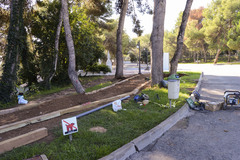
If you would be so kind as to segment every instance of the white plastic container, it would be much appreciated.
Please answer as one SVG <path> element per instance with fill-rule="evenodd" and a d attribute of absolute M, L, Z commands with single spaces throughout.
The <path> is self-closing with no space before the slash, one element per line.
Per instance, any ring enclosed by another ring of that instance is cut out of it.
<path fill-rule="evenodd" d="M 169 79 L 168 82 L 168 98 L 171 99 L 177 99 L 179 98 L 180 84 L 180 80 L 178 79 Z"/>

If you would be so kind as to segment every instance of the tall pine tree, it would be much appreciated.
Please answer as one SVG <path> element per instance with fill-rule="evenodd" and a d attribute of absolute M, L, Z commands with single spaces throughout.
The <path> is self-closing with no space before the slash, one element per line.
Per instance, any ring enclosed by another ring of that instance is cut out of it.
<path fill-rule="evenodd" d="M 7 47 L 6 50 L 5 62 L 3 70 L 2 78 L 0 84 L 0 98 L 1 104 L 7 103 L 11 101 L 15 92 L 15 90 L 17 79 L 17 73 L 19 61 L 19 56 L 24 54 L 24 51 L 25 53 L 27 49 L 26 32 L 24 27 L 23 16 L 24 10 L 25 0 L 12 0 L 10 6 L 11 11 L 10 16 L 10 23 L 7 41 L 8 41 Z"/>

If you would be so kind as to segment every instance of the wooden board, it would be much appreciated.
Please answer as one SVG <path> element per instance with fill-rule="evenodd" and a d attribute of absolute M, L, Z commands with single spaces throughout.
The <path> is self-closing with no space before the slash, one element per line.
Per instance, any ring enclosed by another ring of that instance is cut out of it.
<path fill-rule="evenodd" d="M 40 129 L 24 134 L 7 140 L 0 142 L 0 154 L 11 150 L 18 147 L 31 143 L 41 139 L 47 136 L 48 134 L 47 128 L 40 128 Z"/>

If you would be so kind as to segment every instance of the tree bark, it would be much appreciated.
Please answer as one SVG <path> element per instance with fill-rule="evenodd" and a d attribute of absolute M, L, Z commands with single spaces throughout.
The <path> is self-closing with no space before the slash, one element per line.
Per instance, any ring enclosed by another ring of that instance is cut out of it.
<path fill-rule="evenodd" d="M 182 53 L 183 43 L 185 31 L 188 19 L 192 4 L 193 0 L 187 0 L 185 9 L 183 13 L 182 20 L 179 32 L 177 39 L 177 48 L 173 57 L 170 63 L 170 74 L 176 74 L 177 70 L 178 64 L 179 59 Z"/>
<path fill-rule="evenodd" d="M 221 49 L 218 49 L 217 53 L 214 60 L 214 64 L 217 64 L 219 55 L 220 55 L 221 51 Z"/>
<path fill-rule="evenodd" d="M 49 90 L 51 87 L 51 81 L 54 76 L 56 72 L 58 59 L 59 49 L 59 42 L 62 25 L 63 15 L 63 10 L 61 7 L 59 15 L 59 21 L 56 32 L 55 43 L 55 54 L 53 63 L 53 67 L 51 72 L 47 78 L 46 81 L 46 86 Z"/>
<path fill-rule="evenodd" d="M 196 52 L 194 52 L 193 58 L 194 64 L 196 61 Z"/>
<path fill-rule="evenodd" d="M 207 60 L 207 52 L 205 47 L 203 43 L 202 46 L 204 57 L 204 61 L 206 64 Z"/>
<path fill-rule="evenodd" d="M 160 84 L 161 85 L 160 83 L 163 79 L 163 49 L 164 29 L 164 22 L 165 16 L 166 0 L 154 0 L 154 7 L 153 24 L 153 28 L 151 36 L 151 46 L 152 50 L 151 59 L 151 80 L 152 80 L 151 84 L 152 86 Z"/>
<path fill-rule="evenodd" d="M 75 52 L 73 40 L 71 32 L 71 28 L 69 23 L 69 19 L 68 6 L 67 0 L 61 0 L 62 4 L 63 22 L 64 24 L 65 36 L 67 44 L 69 56 L 69 60 L 68 73 L 70 79 L 77 93 L 85 93 L 85 91 L 80 82 L 78 78 L 78 77 L 77 73 L 75 69 L 76 67 L 75 56 Z"/>
<path fill-rule="evenodd" d="M 123 3 L 121 10 L 119 21 L 117 32 L 117 39 L 116 44 L 117 42 L 116 59 L 116 69 L 115 78 L 120 79 L 118 78 L 123 78 L 123 62 L 122 45 L 122 37 L 124 24 L 127 11 L 128 7 L 128 4 L 129 0 L 124 0 Z"/>
<path fill-rule="evenodd" d="M 228 50 L 228 62 L 232 61 L 231 60 L 231 52 L 229 48 Z"/>
<path fill-rule="evenodd" d="M 24 37 L 22 30 L 24 30 L 23 14 L 25 1 L 23 0 L 12 0 L 10 4 L 10 22 L 7 40 L 8 41 L 7 48 L 7 52 L 6 54 L 2 77 L 0 85 L 0 101 L 4 103 L 7 103 L 11 101 L 14 94 L 17 80 L 17 73 L 19 60 L 19 56 L 22 54 L 23 48 L 27 47 L 28 46 L 24 46 L 23 41 L 27 37 Z"/>

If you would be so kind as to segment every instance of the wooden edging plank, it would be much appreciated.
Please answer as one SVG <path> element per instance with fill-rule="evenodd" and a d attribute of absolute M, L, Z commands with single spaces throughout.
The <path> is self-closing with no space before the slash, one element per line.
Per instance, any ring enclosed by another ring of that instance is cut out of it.
<path fill-rule="evenodd" d="M 15 129 L 23 127 L 27 125 L 43 121 L 53 118 L 60 116 L 60 112 L 58 111 L 57 111 L 47 114 L 35 117 L 20 121 L 13 123 L 8 124 L 1 126 L 0 127 L 0 133 L 4 133 Z"/>
<path fill-rule="evenodd" d="M 18 111 L 32 108 L 40 105 L 46 102 L 49 102 L 47 101 L 39 103 L 34 102 L 21 106 L 13 108 L 8 109 L 0 110 L 0 115 L 3 115 L 11 113 Z M 97 90 L 87 93 L 85 94 L 91 94 L 96 93 L 103 90 L 107 89 L 116 85 L 119 84 L 123 83 L 140 75 L 136 75 L 134 76 L 133 76 L 122 81 L 118 82 L 115 83 L 111 85 Z"/>
<path fill-rule="evenodd" d="M 0 154 L 4 153 L 5 152 L 9 151 L 15 148 L 28 144 L 41 139 L 47 136 L 48 134 L 47 128 L 41 128 L 34 131 L 18 136 L 4 141 L 0 142 Z"/>
<path fill-rule="evenodd" d="M 86 109 L 99 104 L 107 102 L 112 101 L 125 97 L 129 95 L 133 95 L 138 93 L 140 89 L 149 83 L 151 82 L 149 81 L 147 82 L 146 82 L 132 91 L 124 94 L 119 95 L 112 97 L 97 101 L 91 102 L 89 103 L 91 104 L 87 104 L 79 105 L 69 108 L 62 110 L 59 111 L 61 115 L 68 113 L 79 111 L 84 110 L 82 109 Z"/>
<path fill-rule="evenodd" d="M 116 96 L 112 97 L 97 101 L 91 102 L 90 104 L 84 105 L 80 105 L 65 109 L 61 110 L 60 109 L 60 114 L 62 115 L 73 112 L 80 111 L 84 109 L 84 110 L 99 104 L 107 102 L 116 100 L 126 96 L 130 94 L 128 93 L 124 94 L 123 94 Z"/>
<path fill-rule="evenodd" d="M 107 86 L 103 88 L 96 90 L 85 94 L 87 94 L 87 95 L 99 92 L 100 91 L 110 88 L 117 85 L 125 82 L 130 80 L 131 79 L 138 77 L 140 75 L 137 75 L 133 76 L 122 81 L 117 82 L 109 86 Z"/>
<path fill-rule="evenodd" d="M 24 120 L 17 122 L 0 126 L 0 133 L 4 133 L 15 129 L 23 127 L 27 125 L 44 121 L 50 119 L 58 117 L 65 114 L 84 110 L 97 105 L 103 103 L 116 100 L 124 97 L 129 95 L 133 95 L 137 93 L 143 87 L 149 83 L 151 82 L 149 81 L 147 82 L 146 82 L 132 91 L 127 93 L 104 99 L 102 100 L 91 102 L 88 104 L 84 104 L 61 110 L 53 112 L 35 117 Z"/>

